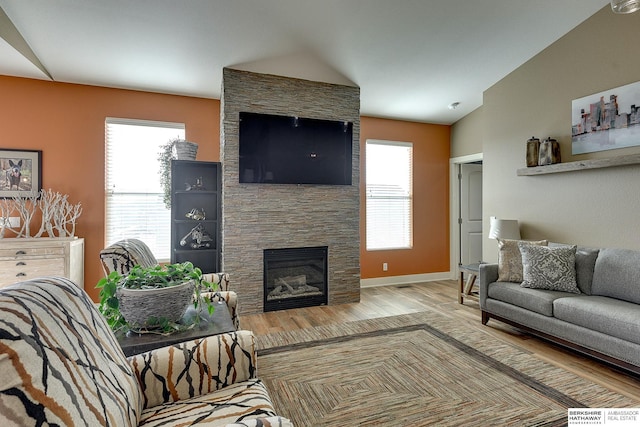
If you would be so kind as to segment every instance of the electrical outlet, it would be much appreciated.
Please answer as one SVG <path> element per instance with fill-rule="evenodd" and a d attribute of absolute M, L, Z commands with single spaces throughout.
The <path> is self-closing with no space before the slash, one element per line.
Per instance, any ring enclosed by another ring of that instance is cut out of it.
<path fill-rule="evenodd" d="M 0 225 L 4 225 L 6 227 L 14 228 L 18 228 L 20 225 L 20 217 L 9 217 L 7 218 L 0 218 Z"/>
<path fill-rule="evenodd" d="M 383 269 L 383 271 L 388 271 L 388 263 L 384 262 L 382 267 Z"/>

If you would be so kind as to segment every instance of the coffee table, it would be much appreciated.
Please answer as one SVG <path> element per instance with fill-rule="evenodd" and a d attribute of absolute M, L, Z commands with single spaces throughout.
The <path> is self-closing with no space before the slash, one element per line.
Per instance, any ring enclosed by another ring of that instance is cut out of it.
<path fill-rule="evenodd" d="M 186 331 L 173 333 L 168 335 L 164 335 L 153 333 L 138 333 L 131 331 L 119 331 L 116 335 L 119 344 L 123 350 L 125 355 L 129 356 L 152 350 L 158 348 L 175 344 L 182 342 L 218 334 L 226 333 L 236 331 L 226 304 L 222 302 L 215 303 L 215 310 L 211 316 L 207 315 L 201 320 L 199 324 Z M 185 318 L 195 315 L 195 310 L 192 306 L 185 315 Z"/>

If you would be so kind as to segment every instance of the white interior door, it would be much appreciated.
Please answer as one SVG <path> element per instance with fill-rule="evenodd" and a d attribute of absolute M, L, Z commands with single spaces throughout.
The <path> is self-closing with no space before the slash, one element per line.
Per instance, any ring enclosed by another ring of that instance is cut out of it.
<path fill-rule="evenodd" d="M 460 181 L 460 261 L 462 265 L 477 263 L 482 260 L 482 164 L 461 164 L 459 177 Z"/>

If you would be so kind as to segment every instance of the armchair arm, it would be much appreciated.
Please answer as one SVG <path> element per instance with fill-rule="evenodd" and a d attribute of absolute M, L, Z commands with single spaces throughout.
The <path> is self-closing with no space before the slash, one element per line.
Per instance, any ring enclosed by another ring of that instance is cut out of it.
<path fill-rule="evenodd" d="M 238 299 L 237 294 L 233 291 L 219 291 L 215 292 L 205 292 L 201 294 L 202 297 L 209 300 L 213 302 L 224 302 L 228 309 L 233 323 L 236 330 L 240 330 L 239 320 L 238 313 Z"/>
<path fill-rule="evenodd" d="M 229 291 L 230 285 L 230 278 L 228 273 L 206 273 L 202 275 L 202 279 L 207 282 L 214 284 L 214 289 L 218 291 Z"/>
<path fill-rule="evenodd" d="M 484 309 L 486 300 L 488 296 L 488 284 L 497 281 L 499 275 L 498 272 L 498 264 L 480 264 L 479 270 L 480 290 L 480 305 L 482 309 Z"/>
<path fill-rule="evenodd" d="M 144 408 L 177 401 L 209 393 L 232 384 L 256 378 L 257 354 L 255 348 L 254 337 L 252 331 L 239 331 L 232 333 L 216 335 L 201 339 L 188 341 L 172 346 L 165 347 L 129 357 L 128 360 L 137 379 L 143 396 Z"/>

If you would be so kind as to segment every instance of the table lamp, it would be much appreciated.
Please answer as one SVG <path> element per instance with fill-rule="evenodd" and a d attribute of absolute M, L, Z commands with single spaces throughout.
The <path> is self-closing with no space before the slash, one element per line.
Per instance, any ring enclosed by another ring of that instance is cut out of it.
<path fill-rule="evenodd" d="M 518 221 L 517 220 L 503 219 L 499 219 L 495 217 L 490 217 L 490 224 L 489 239 L 503 239 L 520 240 L 521 238 Z"/>

